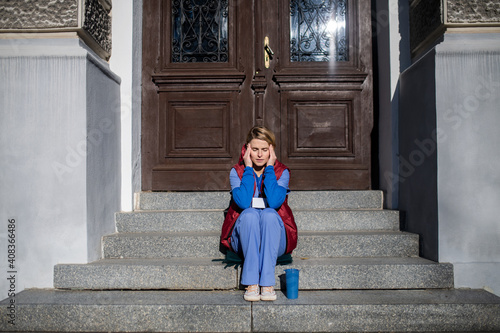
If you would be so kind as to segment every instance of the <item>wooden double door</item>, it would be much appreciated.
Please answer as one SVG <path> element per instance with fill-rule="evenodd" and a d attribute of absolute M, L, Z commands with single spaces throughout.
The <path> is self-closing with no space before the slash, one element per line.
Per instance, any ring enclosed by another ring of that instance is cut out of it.
<path fill-rule="evenodd" d="M 228 175 L 231 166 L 237 161 L 248 130 L 254 125 L 264 125 L 276 133 L 278 158 L 291 169 L 291 190 L 347 189 L 367 189 L 371 187 L 370 166 L 370 136 L 372 128 L 372 74 L 371 21 L 369 1 L 358 0 L 146 0 L 143 5 L 142 176 L 143 190 L 164 191 L 204 191 L 229 189 Z"/>

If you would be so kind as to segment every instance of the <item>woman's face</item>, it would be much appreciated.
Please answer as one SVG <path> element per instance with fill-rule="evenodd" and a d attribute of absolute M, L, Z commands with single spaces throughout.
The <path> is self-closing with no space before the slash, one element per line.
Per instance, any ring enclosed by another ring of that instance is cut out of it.
<path fill-rule="evenodd" d="M 249 144 L 251 145 L 250 157 L 252 161 L 254 167 L 261 167 L 266 165 L 268 161 L 270 156 L 269 145 L 266 141 L 258 139 L 252 139 Z"/>

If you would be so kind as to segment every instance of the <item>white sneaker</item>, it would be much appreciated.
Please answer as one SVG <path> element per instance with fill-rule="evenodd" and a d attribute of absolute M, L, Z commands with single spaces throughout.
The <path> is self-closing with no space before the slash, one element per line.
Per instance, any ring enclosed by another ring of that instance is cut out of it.
<path fill-rule="evenodd" d="M 261 290 L 261 294 L 260 299 L 264 301 L 273 301 L 277 299 L 277 296 L 273 286 L 270 286 L 266 287 L 262 287 Z"/>
<path fill-rule="evenodd" d="M 261 298 L 259 292 L 259 285 L 255 284 L 256 285 L 251 285 L 246 288 L 246 291 L 244 295 L 244 299 L 247 301 L 259 301 Z"/>

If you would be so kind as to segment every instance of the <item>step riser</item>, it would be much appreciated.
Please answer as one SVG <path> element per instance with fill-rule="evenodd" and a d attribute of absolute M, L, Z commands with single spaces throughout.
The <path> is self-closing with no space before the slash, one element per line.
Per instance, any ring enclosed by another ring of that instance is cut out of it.
<path fill-rule="evenodd" d="M 117 213 L 115 219 L 118 232 L 179 232 L 202 231 L 220 231 L 224 218 L 224 211 L 207 211 L 185 212 L 174 212 L 146 212 L 124 213 Z"/>
<path fill-rule="evenodd" d="M 292 209 L 383 209 L 383 195 L 381 191 L 292 191 L 289 197 L 289 204 Z"/>
<path fill-rule="evenodd" d="M 390 235 L 376 234 L 346 235 L 337 235 L 333 236 L 329 235 L 300 236 L 297 247 L 292 254 L 299 258 L 321 258 L 344 257 L 409 257 L 418 256 L 419 247 L 417 235 L 405 234 L 391 234 Z"/>
<path fill-rule="evenodd" d="M 177 292 L 159 291 L 151 292 L 111 291 L 93 292 L 32 290 L 16 294 L 16 326 L 9 325 L 7 320 L 0 321 L 0 331 L 76 332 L 276 332 L 431 332 L 500 331 L 500 303 L 497 298 L 480 291 L 334 291 L 300 292 L 297 300 L 288 300 L 280 291 L 276 302 L 244 302 L 241 291 L 229 292 Z M 7 304 L 5 300 L 0 307 L 0 317 L 7 318 Z"/>
<path fill-rule="evenodd" d="M 228 208 L 231 197 L 230 192 L 144 192 L 140 193 L 137 193 L 135 199 L 135 210 L 186 210 L 209 209 L 219 209 L 223 210 Z"/>
<path fill-rule="evenodd" d="M 156 290 L 163 289 L 186 290 L 227 290 L 239 288 L 239 277 L 241 273 L 241 268 L 237 270 L 220 263 L 216 265 L 200 265 L 196 266 L 182 265 L 169 266 L 149 265 L 140 266 L 134 265 L 109 265 L 105 268 L 101 265 L 57 265 L 55 269 L 54 287 L 64 289 L 149 289 Z M 276 289 L 283 289 L 284 283 L 284 270 L 290 268 L 296 268 L 300 270 L 300 290 L 354 289 L 414 289 L 453 288 L 453 271 L 451 265 L 325 265 L 301 265 L 300 261 L 296 264 L 276 267 Z"/>
<path fill-rule="evenodd" d="M 389 332 L 465 332 L 494 330 L 499 325 L 498 314 L 498 308 L 490 308 L 476 304 L 470 305 L 441 305 L 429 304 L 416 306 L 400 304 L 379 306 L 336 305 L 338 304 L 304 306 L 299 308 L 273 305 L 265 306 L 258 306 L 254 308 L 254 332 Z M 293 322 L 287 318 L 294 318 Z"/>
<path fill-rule="evenodd" d="M 171 212 L 151 212 L 117 213 L 116 218 L 117 232 L 178 232 L 201 231 L 220 231 L 224 217 L 224 211 L 173 211 Z M 373 230 L 399 230 L 399 213 L 395 211 L 325 211 L 295 210 L 294 215 L 298 229 L 302 231 L 350 231 Z"/>
<path fill-rule="evenodd" d="M 185 304 L 172 302 L 172 298 L 167 294 L 155 304 L 151 304 L 145 299 L 145 304 L 107 304 L 107 299 L 96 299 L 94 304 L 72 304 L 68 305 L 48 304 L 43 306 L 27 305 L 18 305 L 16 311 L 16 327 L 7 326 L 7 320 L 0 321 L 0 331 L 12 331 L 13 327 L 16 331 L 55 332 L 213 332 L 214 328 L 220 332 L 248 332 L 251 327 L 251 304 L 246 304 L 230 302 L 226 304 L 219 302 L 215 304 L 206 304 L 194 294 L 185 295 L 191 298 L 192 302 Z M 7 317 L 5 311 L 6 307 L 2 306 L 0 313 L 3 319 Z M 232 296 L 236 299 L 236 294 Z"/>
<path fill-rule="evenodd" d="M 292 264 L 288 266 L 277 267 L 276 274 L 277 281 L 285 289 L 285 282 L 284 269 L 293 268 L 299 269 L 299 289 L 304 290 L 356 289 L 364 290 L 388 289 L 420 289 L 453 288 L 453 270 L 451 265 L 360 265 L 356 266 L 352 265 L 319 265 L 303 267 L 304 266 Z"/>
<path fill-rule="evenodd" d="M 378 191 L 293 191 L 289 196 L 289 204 L 292 209 L 382 209 L 383 201 L 382 192 Z M 178 209 L 182 210 L 199 209 L 226 209 L 229 205 L 231 197 L 229 192 L 208 192 L 168 193 L 157 193 L 145 192 L 136 194 L 136 210 L 174 210 Z"/>
<path fill-rule="evenodd" d="M 104 237 L 103 255 L 105 259 L 112 258 L 181 258 L 185 257 L 204 258 L 222 258 L 224 257 L 219 250 L 220 240 L 218 236 L 145 236 L 133 237 L 120 236 L 116 237 Z"/>
<path fill-rule="evenodd" d="M 189 266 L 177 265 L 173 266 L 131 265 L 127 266 L 121 265 L 94 266 L 88 265 L 56 265 L 54 272 L 54 287 L 64 289 L 96 290 L 127 289 L 137 290 L 142 289 L 160 290 L 164 289 L 177 290 L 227 290 L 236 289 L 239 284 L 239 271 L 233 267 L 224 269 L 221 263 L 216 265 L 205 265 Z"/>
<path fill-rule="evenodd" d="M 389 230 L 396 231 L 400 229 L 399 212 L 395 211 L 322 211 L 300 210 L 295 210 L 294 215 L 298 230 L 301 231 L 348 231 Z"/>
<path fill-rule="evenodd" d="M 299 235 L 298 245 L 293 254 L 299 258 L 304 257 L 308 258 L 349 257 L 381 257 L 385 256 L 398 257 L 418 256 L 418 235 L 400 233 L 388 234 L 367 234 L 329 235 Z M 168 258 L 199 257 L 224 258 L 219 249 L 220 236 L 131 236 L 119 235 L 104 238 L 103 254 L 105 259 L 112 258 Z"/>

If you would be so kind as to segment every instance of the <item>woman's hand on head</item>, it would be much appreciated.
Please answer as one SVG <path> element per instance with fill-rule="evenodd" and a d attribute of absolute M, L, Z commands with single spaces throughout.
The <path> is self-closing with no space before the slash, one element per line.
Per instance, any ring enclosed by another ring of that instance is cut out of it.
<path fill-rule="evenodd" d="M 274 150 L 274 146 L 273 145 L 269 145 L 269 150 L 270 154 L 269 159 L 267 163 L 267 166 L 274 166 L 275 163 L 277 159 L 277 157 Z"/>
<path fill-rule="evenodd" d="M 244 160 L 245 167 L 253 167 L 253 164 L 250 155 L 251 150 L 251 146 L 248 142 L 245 153 L 243 157 L 243 162 Z"/>

